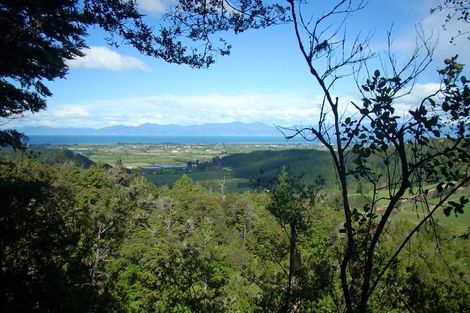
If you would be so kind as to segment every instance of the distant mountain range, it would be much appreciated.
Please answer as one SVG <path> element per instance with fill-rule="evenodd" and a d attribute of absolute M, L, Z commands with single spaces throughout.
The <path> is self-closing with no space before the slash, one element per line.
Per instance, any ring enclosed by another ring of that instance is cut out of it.
<path fill-rule="evenodd" d="M 53 135 L 76 136 L 110 136 L 114 135 L 159 136 L 253 136 L 281 136 L 280 132 L 275 127 L 261 123 L 250 123 L 235 122 L 231 123 L 219 123 L 196 125 L 184 126 L 171 124 L 167 125 L 152 124 L 148 123 L 137 126 L 128 126 L 120 125 L 101 128 L 97 129 L 93 128 L 59 128 L 39 126 L 37 127 L 24 127 L 17 129 L 29 136 L 40 135 L 45 135 L 49 136 Z"/>

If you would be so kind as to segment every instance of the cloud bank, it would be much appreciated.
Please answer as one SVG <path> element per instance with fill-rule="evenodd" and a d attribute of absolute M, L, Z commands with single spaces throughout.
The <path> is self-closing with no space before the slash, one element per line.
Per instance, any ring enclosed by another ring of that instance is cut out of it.
<path fill-rule="evenodd" d="M 68 66 L 73 69 L 83 68 L 92 69 L 99 69 L 111 71 L 134 70 L 145 72 L 151 71 L 151 69 L 144 63 L 135 57 L 123 55 L 116 52 L 105 46 L 92 46 L 89 48 L 84 50 L 85 56 L 74 59 L 67 62 Z"/>
<path fill-rule="evenodd" d="M 278 125 L 287 126 L 296 125 L 307 126 L 315 124 L 320 113 L 320 107 L 323 99 L 321 95 L 269 94 L 253 94 L 231 95 L 211 94 L 207 95 L 164 95 L 103 100 L 72 104 L 50 104 L 47 110 L 33 115 L 29 114 L 23 118 L 14 121 L 16 127 L 27 126 L 82 127 L 100 128 L 115 125 L 137 126 L 146 123 L 189 125 L 211 123 L 248 122 L 260 122 L 270 125 Z M 406 116 L 409 109 L 420 102 L 422 98 L 432 93 L 438 88 L 438 84 L 417 84 L 414 89 L 413 93 L 402 98 L 395 103 L 396 111 L 400 116 Z M 350 102 L 360 103 L 360 96 L 339 94 L 341 113 L 346 116 L 356 113 Z"/>

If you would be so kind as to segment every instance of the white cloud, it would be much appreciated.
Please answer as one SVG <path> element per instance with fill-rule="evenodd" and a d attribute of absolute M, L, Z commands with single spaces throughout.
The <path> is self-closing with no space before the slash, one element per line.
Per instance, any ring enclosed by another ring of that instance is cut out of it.
<path fill-rule="evenodd" d="M 164 3 L 162 1 L 158 0 L 137 0 L 137 5 L 143 10 L 149 12 L 155 13 L 159 13 L 164 12 L 166 7 Z"/>
<path fill-rule="evenodd" d="M 54 111 L 53 113 L 54 117 L 59 118 L 81 118 L 89 116 L 89 114 L 88 110 L 81 106 L 77 106 L 71 105 L 73 106 L 68 106 Z"/>
<path fill-rule="evenodd" d="M 174 7 L 178 4 L 178 0 L 136 0 L 137 6 L 144 12 L 151 15 L 159 15 L 168 11 L 173 7 Z M 225 12 L 235 12 L 235 11 L 231 4 L 228 1 L 224 0 L 222 4 Z M 220 3 L 213 3 L 208 1 L 208 5 L 215 9 L 220 8 Z"/>
<path fill-rule="evenodd" d="M 126 107 L 140 108 L 136 111 L 143 113 L 131 121 L 135 124 L 146 122 L 160 123 L 162 124 L 173 123 L 185 125 L 218 122 L 230 122 L 234 121 L 251 122 L 259 121 L 267 123 L 291 124 L 313 119 L 315 99 L 304 96 L 296 96 L 284 94 L 279 95 L 251 94 L 233 96 L 212 94 L 205 96 L 184 96 L 166 95 L 154 97 L 138 98 L 119 100 L 119 108 L 126 110 Z M 106 102 L 99 105 L 107 106 Z"/>
<path fill-rule="evenodd" d="M 168 8 L 177 3 L 176 2 L 175 0 L 137 0 L 137 5 L 145 12 L 153 14 L 159 14 L 164 12 L 168 10 Z"/>
<path fill-rule="evenodd" d="M 61 127 L 90 127 L 99 128 L 114 125 L 122 125 L 135 126 L 147 123 L 189 125 L 209 123 L 225 123 L 237 121 L 244 122 L 261 122 L 271 125 L 281 125 L 285 126 L 298 125 L 308 126 L 316 123 L 319 115 L 322 95 L 264 94 L 250 94 L 232 95 L 210 94 L 208 95 L 161 95 L 157 96 L 102 100 L 76 104 L 50 105 L 47 110 L 15 121 L 17 126 L 30 125 L 43 125 Z M 440 85 L 433 83 L 416 85 L 411 94 L 399 99 L 395 103 L 396 113 L 405 117 L 410 109 L 419 104 L 423 97 L 430 95 L 438 89 Z M 341 110 L 340 114 L 350 115 L 356 112 L 350 101 L 360 104 L 359 96 L 355 97 L 353 92 L 346 95 L 339 95 Z"/>
<path fill-rule="evenodd" d="M 435 59 L 439 59 L 441 67 L 443 66 L 442 61 L 446 58 L 459 54 L 459 61 L 466 64 L 470 64 L 470 57 L 466 52 L 470 50 L 470 40 L 467 39 L 468 35 L 458 36 L 453 43 L 450 43 L 451 38 L 457 36 L 459 31 L 466 32 L 470 31 L 469 24 L 454 19 L 446 25 L 445 30 L 442 26 L 444 22 L 447 12 L 443 11 L 428 15 L 422 22 L 423 28 L 429 30 L 433 30 L 439 35 L 439 42 L 436 48 L 435 55 Z"/>
<path fill-rule="evenodd" d="M 135 57 L 122 55 L 104 46 L 91 46 L 91 47 L 83 51 L 86 55 L 82 57 L 67 61 L 67 65 L 71 68 L 90 68 L 108 70 L 112 71 L 133 70 L 148 72 L 151 70 L 147 65 Z"/>
<path fill-rule="evenodd" d="M 50 104 L 47 110 L 33 115 L 29 115 L 14 123 L 19 126 L 28 125 L 43 125 L 61 127 L 93 127 L 97 128 L 119 124 L 133 126 L 147 123 L 187 125 L 209 123 L 221 123 L 238 121 L 245 122 L 260 122 L 279 125 L 311 124 L 318 115 L 321 97 L 315 97 L 284 94 L 260 94 L 226 95 L 212 94 L 201 96 L 193 96 L 165 95 L 149 97 L 141 97 L 95 101 L 77 104 Z"/>
<path fill-rule="evenodd" d="M 440 84 L 434 83 L 425 83 L 421 84 L 416 84 L 410 94 L 407 95 L 395 101 L 395 105 L 396 113 L 397 114 L 404 117 L 409 115 L 410 110 L 417 107 L 421 102 L 425 98 L 433 94 L 440 89 Z"/>
<path fill-rule="evenodd" d="M 466 64 L 470 64 L 470 54 L 466 53 L 470 48 L 470 42 L 465 35 L 456 38 L 453 44 L 450 41 L 452 37 L 458 35 L 458 31 L 466 32 L 470 31 L 470 24 L 459 21 L 455 19 L 446 25 L 445 30 L 443 27 L 447 15 L 450 11 L 435 12 L 431 15 L 430 10 L 443 2 L 442 0 L 417 0 L 415 1 L 402 1 L 404 10 L 408 6 L 412 7 L 411 11 L 417 18 L 410 24 L 401 24 L 397 21 L 391 35 L 392 39 L 391 49 L 396 59 L 398 67 L 404 66 L 418 46 L 422 44 L 421 35 L 429 39 L 429 46 L 434 47 L 433 62 L 428 66 L 428 70 L 420 77 L 426 77 L 421 81 L 435 81 L 439 80 L 436 70 L 444 67 L 443 61 L 447 58 L 459 54 L 459 62 Z M 386 61 L 384 54 L 388 47 L 386 38 L 380 37 L 381 33 L 378 33 L 378 40 L 373 43 L 371 47 L 374 52 L 381 53 L 385 65 L 389 65 Z M 424 57 L 425 51 L 421 49 L 420 54 L 420 60 Z M 382 64 L 377 63 L 376 67 L 380 69 Z M 420 34 L 422 30 L 425 34 Z"/>
<path fill-rule="evenodd" d="M 435 6 L 430 4 L 426 6 L 427 10 L 423 14 L 422 19 L 418 21 L 415 27 L 410 27 L 408 32 L 398 35 L 392 33 L 393 40 L 392 45 L 392 49 L 400 55 L 411 55 L 418 45 L 422 44 L 421 40 L 418 33 L 422 30 L 425 37 L 430 39 L 429 41 L 430 47 L 435 47 L 433 58 L 437 67 L 439 68 L 443 67 L 443 60 L 459 53 L 459 62 L 466 64 L 470 64 L 470 55 L 465 52 L 470 50 L 470 40 L 468 40 L 466 35 L 461 36 L 457 36 L 459 31 L 466 32 L 470 32 L 470 27 L 468 23 L 461 22 L 455 19 L 448 23 L 444 30 L 443 26 L 446 16 L 450 12 L 446 11 L 437 12 L 430 14 L 429 9 Z M 373 47 L 383 51 L 387 48 L 384 42 Z M 452 37 L 456 37 L 453 43 L 450 43 Z"/>

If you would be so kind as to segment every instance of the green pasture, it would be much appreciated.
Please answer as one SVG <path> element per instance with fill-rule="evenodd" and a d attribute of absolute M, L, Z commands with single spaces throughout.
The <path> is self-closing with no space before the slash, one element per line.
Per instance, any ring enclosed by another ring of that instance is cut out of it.
<path fill-rule="evenodd" d="M 206 162 L 211 160 L 216 157 L 223 157 L 231 154 L 248 153 L 263 150 L 273 150 L 278 151 L 292 149 L 309 148 L 309 146 L 299 145 L 280 144 L 276 145 L 250 144 L 147 144 L 120 144 L 116 145 L 74 145 L 66 148 L 82 154 L 95 162 L 100 162 L 112 165 L 121 160 L 124 166 L 131 167 L 146 167 L 155 164 L 179 164 L 191 162 Z"/>
<path fill-rule="evenodd" d="M 445 216 L 443 208 L 447 205 L 438 209 L 433 215 L 433 219 L 437 224 L 450 227 L 457 232 L 464 232 L 470 225 L 470 201 L 464 207 L 464 213 L 456 215 L 453 211 L 449 216 Z M 399 209 L 393 217 L 394 221 L 406 221 L 416 225 L 427 215 L 428 211 L 427 209 L 420 205 L 407 204 Z M 458 199 L 462 196 L 469 198 L 468 190 L 462 192 L 458 192 L 449 198 L 449 201 L 453 201 L 458 202 Z M 437 201 L 437 199 L 430 200 L 430 207 L 432 208 Z"/>

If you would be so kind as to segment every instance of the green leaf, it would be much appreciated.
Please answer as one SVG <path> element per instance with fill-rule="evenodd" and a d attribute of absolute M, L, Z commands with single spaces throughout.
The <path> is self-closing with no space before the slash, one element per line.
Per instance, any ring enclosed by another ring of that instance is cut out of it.
<path fill-rule="evenodd" d="M 384 87 L 386 83 L 386 80 L 385 79 L 381 79 L 379 82 L 378 86 L 376 86 L 380 89 Z"/>
<path fill-rule="evenodd" d="M 450 207 L 445 207 L 443 211 L 444 213 L 447 217 L 451 215 L 450 214 L 452 210 L 452 208 Z"/>
<path fill-rule="evenodd" d="M 469 200 L 464 196 L 461 196 L 460 199 L 459 198 L 461 204 L 464 205 L 467 203 L 468 203 Z"/>

